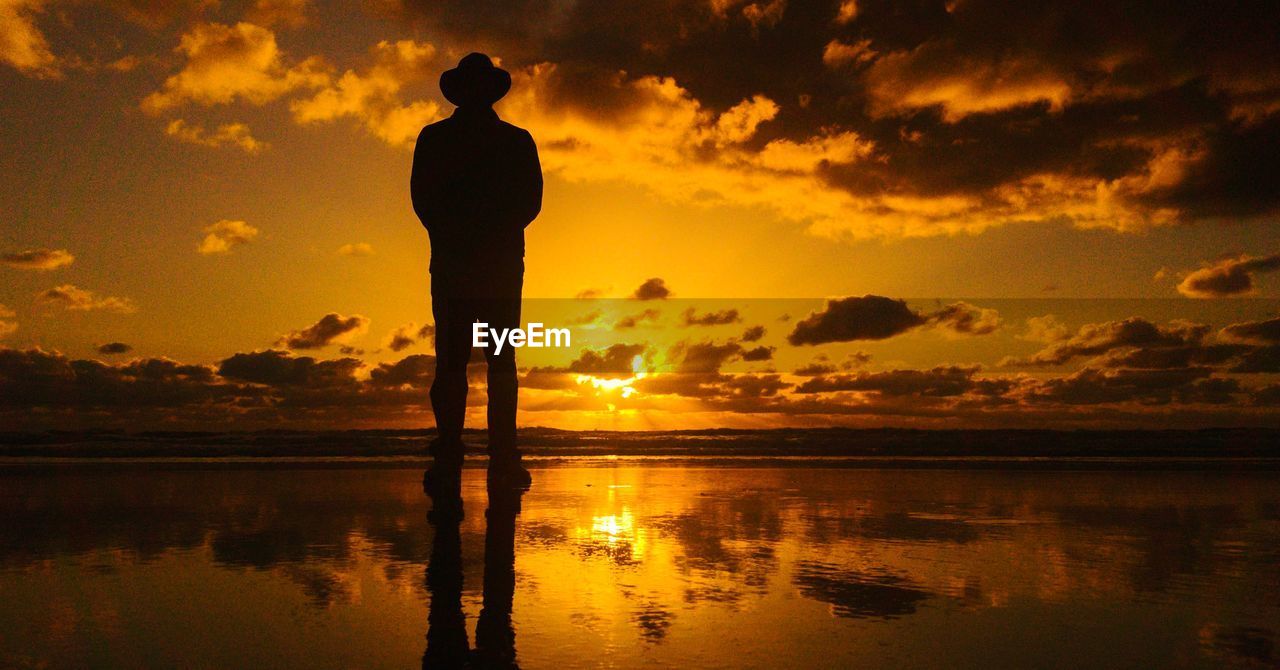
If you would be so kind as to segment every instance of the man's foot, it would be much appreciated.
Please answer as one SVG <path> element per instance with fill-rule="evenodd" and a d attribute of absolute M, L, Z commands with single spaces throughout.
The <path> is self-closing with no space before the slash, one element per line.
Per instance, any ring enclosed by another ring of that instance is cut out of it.
<path fill-rule="evenodd" d="M 456 498 L 461 499 L 462 458 L 443 457 L 437 456 L 431 465 L 424 473 L 423 484 L 424 492 L 435 501 Z"/>
<path fill-rule="evenodd" d="M 464 445 L 460 439 L 447 439 L 438 437 L 430 441 L 428 451 L 432 457 L 432 464 L 424 474 L 423 485 L 424 491 L 433 498 L 448 496 L 460 496 L 460 482 L 464 451 Z"/>
<path fill-rule="evenodd" d="M 531 476 L 529 472 L 523 465 L 520 459 L 501 458 L 499 459 L 491 459 L 488 470 L 487 480 L 489 489 L 528 490 L 531 485 Z"/>

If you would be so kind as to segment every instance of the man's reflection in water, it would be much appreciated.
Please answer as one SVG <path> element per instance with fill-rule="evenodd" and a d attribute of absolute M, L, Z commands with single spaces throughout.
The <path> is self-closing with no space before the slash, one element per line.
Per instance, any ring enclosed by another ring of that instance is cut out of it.
<path fill-rule="evenodd" d="M 460 524 L 463 518 L 461 497 L 456 494 L 443 494 L 434 500 L 427 518 L 434 529 L 432 548 L 426 571 L 426 578 L 430 599 L 427 636 L 427 646 L 423 659 L 423 668 L 435 667 L 442 668 L 466 666 L 469 654 L 469 645 L 461 603 L 463 575 L 461 552 Z"/>
<path fill-rule="evenodd" d="M 515 633 L 511 619 L 515 583 L 514 560 L 514 538 L 516 517 L 520 511 L 522 490 L 509 488 L 501 490 L 491 488 L 489 494 L 489 507 L 486 511 L 486 534 L 484 560 L 483 602 L 476 632 L 476 658 L 481 667 L 516 668 Z"/>
<path fill-rule="evenodd" d="M 476 631 L 476 648 L 470 650 L 461 600 L 463 577 L 460 526 L 463 516 L 462 499 L 457 493 L 439 494 L 433 498 L 429 520 L 435 529 L 426 578 L 430 599 L 426 650 L 423 657 L 423 668 L 517 668 L 514 630 L 511 620 L 512 604 L 515 584 L 514 553 L 515 522 L 521 508 L 522 490 L 490 488 L 484 556 L 483 604 Z"/>

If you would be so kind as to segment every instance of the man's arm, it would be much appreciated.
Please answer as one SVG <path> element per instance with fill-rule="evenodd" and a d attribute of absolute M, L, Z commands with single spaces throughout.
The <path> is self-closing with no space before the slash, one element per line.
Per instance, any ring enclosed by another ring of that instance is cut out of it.
<path fill-rule="evenodd" d="M 541 209 L 543 190 L 543 177 L 536 146 L 532 137 L 527 131 L 522 131 L 523 146 L 518 159 L 517 171 L 515 216 L 521 227 L 527 227 L 538 215 Z"/>
<path fill-rule="evenodd" d="M 418 136 L 413 156 L 410 184 L 410 191 L 413 208 L 423 226 L 430 230 L 434 222 L 433 216 L 438 200 L 437 191 L 440 177 L 437 163 L 429 155 L 427 132 L 425 128 Z"/>

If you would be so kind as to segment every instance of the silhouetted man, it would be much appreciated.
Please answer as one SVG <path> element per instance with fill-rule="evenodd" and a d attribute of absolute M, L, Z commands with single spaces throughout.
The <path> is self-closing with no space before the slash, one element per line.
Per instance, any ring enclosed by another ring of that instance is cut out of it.
<path fill-rule="evenodd" d="M 431 447 L 434 463 L 426 478 L 429 486 L 456 487 L 463 459 L 462 433 L 468 388 L 467 369 L 472 347 L 472 323 L 480 321 L 497 330 L 519 328 L 523 274 L 524 228 L 535 219 L 541 208 L 542 178 L 536 147 L 529 132 L 500 120 L 491 106 L 510 90 L 511 77 L 483 54 L 473 53 L 461 59 L 457 67 L 442 74 L 440 84 L 443 96 L 458 107 L 451 117 L 425 127 L 417 138 L 410 189 L 415 212 L 429 233 L 431 244 L 431 296 L 436 329 L 436 371 L 430 394 L 439 434 Z M 522 465 L 516 442 L 517 379 L 513 347 L 505 347 L 499 356 L 490 347 L 485 349 L 488 367 L 489 482 L 499 485 L 527 487 L 531 478 Z"/>

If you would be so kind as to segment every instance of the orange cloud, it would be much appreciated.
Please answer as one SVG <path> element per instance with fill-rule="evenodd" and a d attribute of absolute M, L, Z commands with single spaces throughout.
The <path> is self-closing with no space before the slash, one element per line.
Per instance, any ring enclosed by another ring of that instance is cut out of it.
<path fill-rule="evenodd" d="M 51 51 L 47 40 L 35 22 L 35 16 L 42 11 L 45 4 L 43 0 L 6 0 L 0 3 L 0 60 L 26 75 L 39 78 L 57 78 L 61 76 L 59 60 Z"/>
<path fill-rule="evenodd" d="M 665 200 L 696 207 L 727 205 L 768 209 L 784 220 L 806 223 L 813 234 L 853 239 L 915 237 L 977 232 L 1016 222 L 1066 219 L 1078 226 L 1134 230 L 1178 221 L 1178 209 L 1141 204 L 1141 199 L 1176 186 L 1199 155 L 1194 146 L 1181 139 L 1141 140 L 1153 155 L 1143 170 L 1111 180 L 1046 172 L 1028 174 L 994 187 L 988 192 L 921 194 L 906 188 L 865 189 L 857 194 L 832 182 L 832 172 L 873 177 L 883 173 L 886 158 L 874 143 L 855 132 L 824 129 L 803 140 L 779 138 L 752 147 L 761 127 L 779 114 L 778 105 L 764 96 L 754 96 L 718 114 L 708 109 L 673 79 L 652 76 L 631 78 L 622 73 L 593 83 L 600 97 L 615 102 L 606 116 L 565 99 L 566 74 L 557 65 L 542 63 L 514 73 L 515 85 L 499 109 L 506 118 L 529 129 L 538 140 L 544 168 L 572 181 L 619 181 L 640 185 Z M 993 99 L 975 105 L 998 105 Z"/>
<path fill-rule="evenodd" d="M 290 67 L 286 65 L 272 30 L 242 21 L 233 26 L 216 23 L 198 23 L 181 37 L 177 52 L 185 56 L 186 62 L 182 70 L 166 79 L 161 90 L 146 96 L 141 105 L 144 111 L 154 114 L 191 102 L 204 105 L 228 104 L 240 98 L 254 104 L 264 104 L 292 90 L 323 87 L 329 83 L 329 77 L 321 58 L 310 58 Z"/>
<path fill-rule="evenodd" d="M 959 58 L 947 54 L 950 48 L 946 43 L 929 42 L 913 50 L 889 53 L 878 59 L 865 75 L 871 100 L 870 111 L 873 116 L 885 116 L 936 106 L 941 108 L 944 120 L 955 122 L 971 114 L 998 111 L 1031 104 L 1044 103 L 1053 111 L 1060 111 L 1072 96 L 1072 88 L 1066 78 L 1040 63 L 1028 58 L 1011 58 L 982 60 Z"/>
<path fill-rule="evenodd" d="M 859 64 L 873 60 L 877 54 L 870 46 L 872 41 L 865 39 L 851 44 L 832 39 L 823 49 L 823 62 L 830 66 L 837 66 L 850 63 Z"/>
<path fill-rule="evenodd" d="M 856 0 L 842 0 L 837 13 L 836 20 L 837 24 L 846 24 L 851 22 L 857 18 L 858 14 L 858 6 Z"/>
<path fill-rule="evenodd" d="M 11 267 L 23 269 L 48 271 L 67 266 L 74 262 L 75 256 L 63 249 L 34 248 L 16 252 L 11 252 L 0 255 L 0 262 Z"/>
<path fill-rule="evenodd" d="M 371 244 L 363 242 L 349 243 L 340 246 L 337 250 L 337 254 L 344 256 L 370 256 L 374 254 L 374 250 Z"/>
<path fill-rule="evenodd" d="M 371 133 L 394 146 L 407 146 L 416 138 L 422 127 L 440 117 L 440 107 L 435 101 L 423 100 L 404 103 L 399 95 L 406 84 L 425 79 L 431 72 L 430 67 L 436 54 L 434 45 L 408 40 L 379 42 L 373 49 L 374 64 L 363 71 L 348 70 L 336 81 L 326 84 L 312 97 L 293 101 L 290 106 L 295 120 L 302 124 L 333 120 L 344 117 L 359 119 Z"/>
<path fill-rule="evenodd" d="M 743 146 L 755 137 L 760 126 L 777 116 L 778 104 L 763 96 L 754 96 L 719 114 L 707 109 L 672 79 L 649 76 L 631 79 L 621 75 L 602 83 L 601 95 L 623 98 L 627 104 L 606 118 L 561 104 L 561 74 L 555 65 L 543 63 L 513 74 L 516 82 L 500 110 L 515 123 L 527 127 L 538 140 L 544 167 L 572 181 L 623 181 L 640 184 L 668 200 L 697 205 L 729 204 L 766 207 L 790 219 L 823 222 L 849 221 L 859 208 L 849 194 L 829 186 L 820 175 L 826 164 L 860 161 L 872 151 L 872 144 L 853 132 L 822 132 L 804 141 L 780 139 L 767 142 L 761 151 Z"/>
<path fill-rule="evenodd" d="M 199 124 L 189 124 L 181 119 L 174 119 L 166 128 L 165 134 L 182 142 L 214 148 L 230 145 L 235 146 L 251 154 L 255 154 L 270 146 L 253 137 L 248 126 L 242 123 L 231 123 L 219 125 L 212 133 Z"/>
<path fill-rule="evenodd" d="M 125 314 L 137 312 L 137 308 L 130 299 L 110 296 L 100 296 L 89 290 L 82 289 L 71 284 L 64 284 L 37 294 L 37 301 L 42 304 L 60 306 L 71 311 L 105 311 Z"/>
<path fill-rule="evenodd" d="M 238 220 L 221 220 L 203 229 L 206 234 L 197 249 L 198 253 L 205 255 L 228 253 L 233 247 L 248 244 L 260 234 L 260 229 Z"/>

